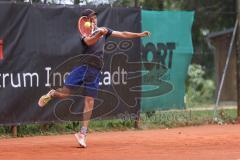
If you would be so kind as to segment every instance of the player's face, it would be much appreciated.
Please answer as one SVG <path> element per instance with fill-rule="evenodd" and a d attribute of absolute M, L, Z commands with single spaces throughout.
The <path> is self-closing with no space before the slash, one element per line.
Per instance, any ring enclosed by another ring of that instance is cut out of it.
<path fill-rule="evenodd" d="M 91 22 L 95 24 L 96 26 L 97 24 L 97 19 L 96 15 L 94 15 L 90 17 Z"/>

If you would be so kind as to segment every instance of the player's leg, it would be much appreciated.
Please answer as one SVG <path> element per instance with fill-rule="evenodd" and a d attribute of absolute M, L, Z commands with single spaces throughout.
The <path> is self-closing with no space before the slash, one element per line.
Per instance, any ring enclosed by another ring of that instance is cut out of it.
<path fill-rule="evenodd" d="M 85 98 L 85 102 L 83 118 L 82 128 L 88 128 L 89 121 L 91 117 L 94 104 L 94 98 L 89 96 L 86 96 Z"/>
<path fill-rule="evenodd" d="M 87 66 L 83 65 L 81 66 L 80 66 L 71 71 L 70 73 L 65 80 L 64 86 L 65 87 L 54 90 L 50 90 L 47 94 L 42 96 L 39 100 L 38 105 L 41 107 L 45 106 L 52 98 L 65 98 L 69 96 L 71 91 L 69 88 L 71 88 L 73 86 L 77 86 L 82 84 L 84 76 L 86 72 Z"/>
<path fill-rule="evenodd" d="M 71 89 L 70 89 L 65 86 L 63 88 L 59 88 L 57 89 L 53 92 L 52 92 L 51 96 L 54 98 L 58 98 L 61 99 L 69 97 L 71 93 Z"/>
<path fill-rule="evenodd" d="M 65 86 L 63 88 L 59 88 L 55 90 L 53 89 L 51 90 L 46 94 L 42 96 L 41 97 L 38 102 L 38 104 L 40 107 L 44 107 L 52 98 L 57 98 L 61 99 L 65 98 L 69 96 L 71 92 L 71 90 Z"/>
<path fill-rule="evenodd" d="M 99 77 L 100 71 L 97 69 L 89 67 L 86 73 L 84 81 L 84 91 L 85 99 L 84 101 L 85 103 L 83 111 L 83 119 L 82 126 L 80 132 L 75 134 L 75 136 L 77 139 L 81 147 L 86 147 L 86 138 L 88 127 L 89 122 L 91 118 L 93 109 L 94 107 L 94 99 L 97 95 L 99 84 Z"/>
<path fill-rule="evenodd" d="M 88 129 L 88 125 L 92 114 L 92 112 L 94 105 L 94 98 L 89 96 L 86 96 L 85 99 L 85 104 L 83 112 L 84 112 L 83 115 L 83 119 L 82 126 L 80 132 L 75 134 L 75 136 L 77 139 L 80 145 L 80 146 L 85 148 L 87 146 L 86 143 L 86 138 Z"/>

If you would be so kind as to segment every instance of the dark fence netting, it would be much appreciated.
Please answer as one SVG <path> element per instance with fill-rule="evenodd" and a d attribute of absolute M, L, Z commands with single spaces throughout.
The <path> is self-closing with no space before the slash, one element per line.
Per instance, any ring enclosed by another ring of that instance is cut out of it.
<path fill-rule="evenodd" d="M 81 12 L 86 6 L 82 7 L 78 6 L 48 5 L 19 3 L 0 3 L 0 75 L 0 124 L 6 124 L 4 125 L 31 123 L 50 122 L 82 120 L 82 113 L 84 101 L 79 88 L 69 98 L 61 100 L 53 100 L 47 106 L 43 108 L 38 107 L 37 103 L 40 96 L 46 93 L 52 88 L 57 88 L 63 86 L 64 79 L 73 68 L 78 66 L 84 61 L 85 55 L 77 25 Z M 141 70 L 141 65 L 137 63 L 133 65 L 127 65 L 129 62 L 140 62 L 140 39 L 133 39 L 127 40 L 109 38 L 105 46 L 104 66 L 101 75 L 100 88 L 93 112 L 93 118 L 109 118 L 132 114 L 136 115 L 140 107 L 137 97 L 141 96 L 139 91 L 134 90 L 134 98 L 130 101 L 125 101 L 130 94 L 129 86 L 125 83 L 128 71 Z M 98 14 L 98 26 L 103 26 L 108 27 L 114 30 L 137 32 L 141 32 L 141 14 L 140 9 L 134 8 L 114 8 L 102 6 L 94 8 Z M 132 78 L 130 85 L 140 85 L 142 78 Z M 135 73 L 136 77 L 141 73 Z"/>

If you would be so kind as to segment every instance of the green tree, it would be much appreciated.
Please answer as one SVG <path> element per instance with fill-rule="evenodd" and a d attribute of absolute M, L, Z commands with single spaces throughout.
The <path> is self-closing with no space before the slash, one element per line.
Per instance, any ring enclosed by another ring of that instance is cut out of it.
<path fill-rule="evenodd" d="M 133 0 L 135 1 L 131 0 L 116 0 L 113 2 L 113 6 L 124 7 L 142 7 L 143 9 L 154 10 L 162 10 L 163 8 L 163 0 Z"/>
<path fill-rule="evenodd" d="M 181 0 L 166 0 L 164 4 L 164 8 L 166 9 L 183 10 L 190 10 L 195 11 L 195 18 L 193 26 L 193 38 L 194 46 L 198 46 L 204 50 L 202 51 L 206 51 L 206 47 L 208 48 L 206 45 L 204 38 L 205 38 L 205 34 L 210 33 L 208 32 L 219 31 L 228 28 L 233 27 L 236 19 L 236 0 L 227 0 L 229 1 L 223 0 L 187 0 L 189 1 Z"/>
<path fill-rule="evenodd" d="M 136 1 L 130 0 L 117 0 L 115 1 L 114 1 L 112 5 L 115 7 L 131 7 L 135 6 L 134 2 Z"/>
<path fill-rule="evenodd" d="M 164 8 L 164 0 L 142 0 L 141 2 L 140 0 L 140 5 L 143 9 L 152 10 L 163 10 Z"/>
<path fill-rule="evenodd" d="M 151 10 L 180 10 L 195 11 L 195 18 L 193 26 L 193 41 L 195 48 L 201 52 L 209 52 L 207 44 L 205 40 L 206 34 L 210 32 L 222 30 L 228 28 L 233 27 L 236 17 L 236 0 L 179 0 L 134 0 L 136 1 L 128 0 L 116 0 L 113 4 L 113 6 L 131 7 L 135 6 L 139 6 L 144 9 Z"/>

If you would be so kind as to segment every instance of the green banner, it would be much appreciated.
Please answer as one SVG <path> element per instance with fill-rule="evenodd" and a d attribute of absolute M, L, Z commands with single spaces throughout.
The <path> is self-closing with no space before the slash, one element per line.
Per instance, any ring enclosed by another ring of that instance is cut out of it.
<path fill-rule="evenodd" d="M 194 17 L 194 12 L 184 11 L 147 11 L 143 10 L 141 14 L 142 14 L 142 31 L 147 30 L 152 33 L 151 37 L 143 38 L 142 41 L 142 62 L 144 62 L 142 65 L 143 74 L 142 83 L 142 94 L 141 107 L 142 111 L 160 110 L 167 109 L 181 109 L 185 106 L 184 102 L 185 88 L 185 81 L 187 74 L 187 70 L 192 58 L 193 51 L 191 31 L 193 21 Z M 149 92 L 154 90 L 159 92 L 158 96 L 150 96 Z M 153 63 L 150 66 L 147 62 Z"/>

